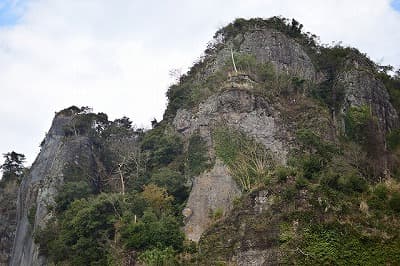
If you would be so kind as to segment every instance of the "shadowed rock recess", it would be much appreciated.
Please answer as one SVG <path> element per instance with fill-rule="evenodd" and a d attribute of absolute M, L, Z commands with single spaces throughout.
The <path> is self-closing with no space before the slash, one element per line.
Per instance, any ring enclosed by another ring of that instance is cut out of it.
<path fill-rule="evenodd" d="M 335 46 L 329 47 L 318 44 L 316 36 L 302 31 L 303 26 L 295 20 L 274 17 L 269 19 L 238 19 L 218 31 L 208 46 L 203 57 L 167 91 L 168 104 L 162 122 L 153 121 L 152 130 L 135 129 L 126 117 L 110 122 L 104 113 L 93 114 L 89 108 L 71 107 L 57 113 L 36 160 L 21 182 L 17 196 L 17 182 L 0 188 L 1 231 L 0 265 L 183 265 L 400 265 L 400 136 L 398 110 L 400 99 L 400 72 L 389 76 L 387 67 L 380 66 L 354 48 Z"/>

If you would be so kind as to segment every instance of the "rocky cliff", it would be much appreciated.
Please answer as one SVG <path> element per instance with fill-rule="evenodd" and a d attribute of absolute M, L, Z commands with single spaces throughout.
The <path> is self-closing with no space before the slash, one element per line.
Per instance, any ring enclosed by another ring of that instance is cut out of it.
<path fill-rule="evenodd" d="M 57 113 L 38 157 L 19 188 L 17 207 L 17 227 L 10 265 L 45 265 L 51 263 L 73 265 L 97 264 L 134 265 L 135 261 L 143 264 L 186 265 L 288 265 L 353 264 L 365 263 L 398 265 L 400 196 L 399 173 L 400 138 L 398 113 L 393 104 L 400 89 L 398 78 L 389 76 L 363 54 L 352 48 L 319 46 L 313 35 L 304 33 L 299 22 L 276 17 L 269 19 L 239 19 L 218 31 L 207 49 L 204 57 L 167 92 L 169 102 L 163 120 L 148 131 L 133 130 L 127 117 L 110 122 L 104 114 L 92 114 L 88 109 L 70 108 Z M 10 247 L 14 218 L 12 209 L 5 211 L 8 231 L 2 250 L 6 261 Z M 183 241 L 182 228 L 188 241 Z"/>
<path fill-rule="evenodd" d="M 98 167 L 95 161 L 93 149 L 93 144 L 87 135 L 77 135 L 67 139 L 65 137 L 65 129 L 72 124 L 76 114 L 72 109 L 68 111 L 61 112 L 56 115 L 49 131 L 46 135 L 39 154 L 32 166 L 29 175 L 23 179 L 19 189 L 17 205 L 17 227 L 10 265 L 47 265 L 46 257 L 42 256 L 39 252 L 39 247 L 35 244 L 34 237 L 34 233 L 38 228 L 45 227 L 47 221 L 52 218 L 52 214 L 49 209 L 54 205 L 55 198 L 64 181 L 65 169 L 73 165 L 83 167 L 88 174 L 92 174 L 97 171 Z"/>
<path fill-rule="evenodd" d="M 0 187 L 0 234 L 1 238 L 0 251 L 0 265 L 8 265 L 11 256 L 12 246 L 14 241 L 16 225 L 17 221 L 16 212 L 18 189 L 18 185 L 16 181 L 13 181 L 5 183 L 2 180 Z"/>

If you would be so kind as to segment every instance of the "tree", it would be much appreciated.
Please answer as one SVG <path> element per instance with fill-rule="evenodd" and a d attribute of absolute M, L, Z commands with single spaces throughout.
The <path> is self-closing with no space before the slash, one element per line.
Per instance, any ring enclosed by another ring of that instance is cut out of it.
<path fill-rule="evenodd" d="M 13 151 L 2 155 L 5 159 L 5 161 L 0 167 L 3 171 L 3 174 L 2 179 L 5 180 L 9 180 L 14 178 L 18 179 L 22 176 L 24 168 L 23 164 L 25 161 L 25 156 L 26 155 L 17 153 Z"/>
<path fill-rule="evenodd" d="M 167 189 L 166 188 L 158 187 L 157 185 L 153 184 L 148 184 L 143 187 L 142 197 L 147 201 L 156 213 L 157 215 L 161 216 L 161 214 L 166 212 L 171 208 L 171 204 L 174 200 L 173 196 L 168 195 Z"/>

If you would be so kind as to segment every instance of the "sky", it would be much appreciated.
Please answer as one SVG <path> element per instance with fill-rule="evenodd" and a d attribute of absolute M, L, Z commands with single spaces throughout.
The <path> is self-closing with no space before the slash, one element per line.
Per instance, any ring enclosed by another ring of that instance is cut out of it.
<path fill-rule="evenodd" d="M 50 126 L 55 112 L 72 105 L 92 107 L 95 112 L 106 112 L 112 120 L 126 115 L 139 127 L 149 127 L 152 118 L 161 119 L 167 102 L 165 93 L 174 79 L 169 74 L 171 70 L 177 69 L 184 73 L 201 55 L 216 30 L 237 18 L 261 17 L 266 18 L 277 15 L 295 19 L 304 24 L 304 30 L 320 36 L 321 42 L 328 44 L 339 40 L 344 45 L 350 45 L 369 55 L 371 59 L 381 64 L 389 64 L 400 67 L 400 0 L 301 0 L 204 0 L 200 1 L 184 0 L 112 0 L 0 0 L 0 154 L 14 150 L 27 156 L 27 165 L 33 162 L 39 150 L 39 145 Z"/>

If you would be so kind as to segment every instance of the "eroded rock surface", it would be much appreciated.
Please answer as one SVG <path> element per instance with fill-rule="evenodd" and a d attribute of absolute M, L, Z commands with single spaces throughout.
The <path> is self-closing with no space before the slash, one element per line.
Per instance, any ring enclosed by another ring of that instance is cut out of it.
<path fill-rule="evenodd" d="M 390 102 L 390 98 L 388 93 L 382 82 L 376 79 L 365 67 L 361 67 L 357 64 L 353 63 L 352 67 L 340 74 L 337 79 L 338 81 L 338 86 L 342 86 L 345 91 L 345 99 L 341 110 L 344 115 L 351 106 L 359 107 L 365 105 L 370 107 L 373 113 L 378 119 L 378 124 L 381 132 L 385 133 L 398 126 L 398 114 Z"/>
<path fill-rule="evenodd" d="M 68 164 L 78 164 L 84 161 L 88 164 L 86 168 L 90 169 L 90 165 L 94 166 L 91 142 L 87 136 L 74 136 L 66 139 L 64 135 L 64 127 L 70 123 L 73 116 L 58 114 L 53 121 L 52 127 L 46 137 L 40 153 L 31 168 L 29 175 L 23 179 L 19 190 L 17 206 L 17 227 L 13 250 L 10 265 L 27 266 L 46 265 L 46 258 L 40 255 L 38 246 L 34 242 L 34 231 L 39 228 L 45 226 L 46 222 L 52 217 L 48 207 L 53 206 L 57 190 L 63 183 L 63 171 Z M 28 214 L 31 215 L 33 220 L 29 221 Z"/>
<path fill-rule="evenodd" d="M 211 170 L 196 177 L 193 182 L 193 187 L 188 200 L 186 213 L 188 213 L 184 230 L 189 240 L 198 241 L 202 234 L 213 221 L 213 215 L 217 212 L 221 212 L 222 216 L 226 216 L 232 208 L 232 201 L 241 194 L 239 189 L 236 183 L 230 175 L 226 167 L 218 159 L 214 166 Z"/>
<path fill-rule="evenodd" d="M 11 180 L 1 185 L 0 188 L 0 265 L 8 265 L 10 258 L 15 235 L 16 223 L 16 206 L 18 191 L 18 185 L 16 181 Z"/>
<path fill-rule="evenodd" d="M 314 80 L 317 78 L 317 74 L 310 58 L 301 45 L 284 34 L 274 29 L 265 28 L 263 29 L 255 30 L 248 32 L 239 34 L 231 40 L 227 40 L 225 47 L 222 49 L 214 56 L 211 64 L 209 64 L 207 73 L 213 73 L 226 63 L 231 58 L 231 48 L 240 53 L 251 54 L 255 56 L 256 60 L 260 63 L 270 63 L 281 73 L 289 74 L 307 80 Z"/>
<path fill-rule="evenodd" d="M 236 89 L 231 89 L 210 97 L 205 102 L 200 104 L 197 112 L 193 112 L 183 109 L 178 110 L 177 114 L 173 122 L 173 124 L 178 132 L 188 136 L 198 131 L 203 138 L 207 143 L 210 152 L 212 152 L 212 131 L 215 127 L 224 126 L 232 128 L 247 134 L 248 136 L 253 137 L 267 148 L 272 151 L 281 162 L 285 162 L 287 154 L 287 147 L 284 146 L 281 133 L 284 129 L 278 124 L 279 114 L 260 97 L 256 97 L 250 92 L 246 90 Z"/>

